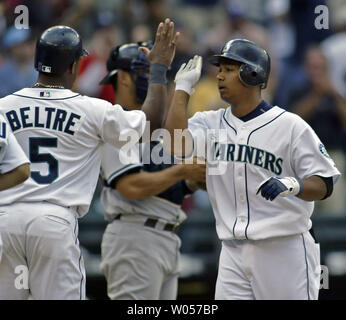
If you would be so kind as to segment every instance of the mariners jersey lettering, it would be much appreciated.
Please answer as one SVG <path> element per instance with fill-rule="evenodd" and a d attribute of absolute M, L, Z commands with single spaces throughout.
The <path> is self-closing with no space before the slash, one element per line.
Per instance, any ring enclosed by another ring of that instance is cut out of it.
<path fill-rule="evenodd" d="M 268 205 L 268 201 L 256 193 L 256 187 L 263 181 L 272 176 L 284 177 L 293 176 L 303 179 L 315 175 L 326 177 L 333 177 L 334 184 L 340 175 L 333 161 L 328 155 L 322 143 L 309 125 L 297 115 L 286 111 L 278 107 L 274 107 L 264 113 L 252 119 L 245 122 L 233 115 L 230 108 L 213 111 L 199 112 L 189 119 L 189 129 L 194 139 L 195 153 L 204 148 L 208 150 L 207 157 L 207 188 L 216 219 L 217 232 L 220 239 L 250 239 L 255 240 L 302 233 L 310 229 L 311 225 L 310 217 L 313 211 L 313 202 L 305 201 L 292 196 L 284 197 L 278 197 Z"/>
<path fill-rule="evenodd" d="M 127 142 L 126 137 L 133 131 L 139 138 L 142 134 L 145 126 L 145 114 L 141 111 L 124 111 L 121 106 L 111 104 L 103 100 L 83 96 L 66 89 L 56 89 L 26 88 L 0 100 L 0 112 L 6 118 L 8 125 L 31 162 L 31 177 L 24 183 L 3 193 L 0 200 L 0 205 L 10 204 L 16 201 L 46 201 L 64 206 L 77 207 L 79 216 L 84 215 L 88 210 L 96 185 L 100 169 L 101 155 L 101 147 L 106 142 L 119 148 Z"/>
<path fill-rule="evenodd" d="M 270 171 L 275 174 L 280 175 L 282 171 L 281 165 L 283 160 L 282 158 L 278 157 L 271 153 L 251 146 L 239 144 L 221 144 L 218 142 L 214 142 L 214 151 L 212 160 L 214 161 L 218 160 L 223 161 L 231 161 L 242 162 L 256 165 Z"/>

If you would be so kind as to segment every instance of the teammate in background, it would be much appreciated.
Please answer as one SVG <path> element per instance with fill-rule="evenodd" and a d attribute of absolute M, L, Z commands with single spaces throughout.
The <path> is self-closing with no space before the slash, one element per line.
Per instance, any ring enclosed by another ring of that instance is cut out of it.
<path fill-rule="evenodd" d="M 172 165 L 174 160 L 170 154 L 164 153 L 161 141 L 152 141 L 141 145 L 141 155 L 133 149 L 133 156 L 126 156 L 123 151 L 106 144 L 104 148 L 101 170 L 106 183 L 101 194 L 101 201 L 108 224 L 102 240 L 102 255 L 101 268 L 107 280 L 108 295 L 111 299 L 146 300 L 155 300 L 160 299 L 171 300 L 176 299 L 177 293 L 180 239 L 176 234 L 177 229 L 187 216 L 181 208 L 184 198 L 196 190 L 196 182 L 205 182 L 205 165 L 180 164 Z M 140 110 L 147 93 L 149 65 L 143 53 L 137 50 L 146 43 L 130 43 L 119 46 L 112 50 L 107 62 L 108 75 L 99 84 L 112 84 L 115 92 L 116 102 L 129 110 Z M 150 48 L 150 42 L 145 45 Z"/>
<path fill-rule="evenodd" d="M 0 192 L 10 188 L 22 183 L 29 178 L 30 172 L 30 163 L 28 159 L 20 146 L 14 136 L 4 118 L 0 114 Z M 1 198 L 1 192 L 0 195 Z"/>
<path fill-rule="evenodd" d="M 28 159 L 16 140 L 13 134 L 9 129 L 8 125 L 3 117 L 0 114 L 0 198 L 1 196 L 1 191 L 8 189 L 22 183 L 29 178 L 30 174 L 30 165 Z M 2 255 L 2 245 L 1 230 L 0 233 L 0 262 Z M 0 213 L 0 221 L 6 217 L 6 214 Z"/>
<path fill-rule="evenodd" d="M 0 211 L 7 215 L 6 219 L 0 219 L 0 225 L 4 246 L 4 252 L 0 267 L 0 299 L 27 299 L 30 292 L 32 299 L 85 299 L 85 271 L 77 237 L 78 231 L 77 219 L 87 213 L 95 188 L 100 171 L 102 144 L 107 143 L 120 148 L 126 141 L 127 136 L 134 133 L 140 138 L 145 128 L 145 114 L 141 111 L 126 111 L 119 105 L 114 106 L 107 101 L 80 95 L 70 90 L 75 82 L 81 57 L 88 53 L 83 49 L 81 39 L 76 31 L 66 26 L 56 26 L 45 30 L 37 42 L 35 65 L 39 73 L 38 82 L 31 88 L 26 88 L 2 99 L 0 111 L 5 115 L 16 138 L 31 162 L 31 178 L 21 185 L 3 193 L 0 200 Z M 175 51 L 174 43 L 179 35 L 174 33 L 174 24 L 167 18 L 164 23 L 159 24 L 154 45 L 151 51 L 146 50 L 151 65 L 148 94 L 142 109 L 151 120 L 153 114 L 163 114 L 162 106 L 166 95 L 166 87 L 162 80 L 162 73 L 172 62 Z M 28 283 L 18 288 L 15 281 L 17 275 L 14 271 L 19 264 L 28 268 Z M 159 121 L 150 123 L 155 126 Z"/>
<path fill-rule="evenodd" d="M 261 99 L 261 90 L 266 87 L 270 71 L 270 59 L 266 51 L 254 43 L 243 39 L 236 39 L 226 43 L 219 55 L 214 56 L 212 63 L 219 67 L 217 79 L 221 97 L 230 104 L 230 108 L 197 113 L 187 121 L 186 114 L 187 103 L 201 72 L 201 57 L 196 56 L 181 67 L 175 77 L 176 89 L 166 123 L 172 138 L 174 129 L 189 129 L 185 140 L 172 145 L 172 151 L 178 154 L 182 146 L 186 157 L 194 149 L 192 145 L 208 147 L 206 184 L 216 219 L 217 232 L 222 243 L 215 297 L 219 299 L 317 299 L 320 282 L 320 257 L 319 246 L 310 234 L 311 220 L 315 200 L 325 199 L 331 195 L 333 186 L 340 174 L 318 137 L 305 121 L 298 116 L 276 106 L 272 106 Z M 208 143 L 203 143 L 203 134 L 209 136 Z"/>

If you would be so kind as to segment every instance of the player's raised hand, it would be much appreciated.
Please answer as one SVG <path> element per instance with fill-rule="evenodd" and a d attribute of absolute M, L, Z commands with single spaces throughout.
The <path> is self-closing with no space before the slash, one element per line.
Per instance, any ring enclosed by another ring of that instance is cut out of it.
<path fill-rule="evenodd" d="M 160 23 L 157 29 L 155 40 L 153 47 L 150 51 L 148 48 L 142 47 L 138 49 L 145 53 L 146 57 L 150 64 L 154 64 L 156 63 L 165 65 L 168 68 L 171 64 L 175 55 L 176 47 L 179 36 L 179 32 L 175 32 L 174 27 L 174 23 L 168 18 L 166 18 L 165 21 Z"/>
<path fill-rule="evenodd" d="M 190 59 L 188 63 L 186 64 L 187 63 L 182 64 L 180 68 L 175 77 L 176 89 L 174 90 L 182 90 L 186 92 L 190 95 L 194 92 L 193 88 L 200 78 L 202 66 L 202 57 L 195 54 L 194 58 Z"/>

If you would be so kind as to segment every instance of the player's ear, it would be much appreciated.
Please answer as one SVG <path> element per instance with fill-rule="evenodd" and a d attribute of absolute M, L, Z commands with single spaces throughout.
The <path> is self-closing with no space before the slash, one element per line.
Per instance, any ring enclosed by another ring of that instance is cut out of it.
<path fill-rule="evenodd" d="M 81 59 L 80 58 L 78 59 L 71 65 L 70 70 L 71 74 L 75 74 L 77 75 L 78 73 Z"/>

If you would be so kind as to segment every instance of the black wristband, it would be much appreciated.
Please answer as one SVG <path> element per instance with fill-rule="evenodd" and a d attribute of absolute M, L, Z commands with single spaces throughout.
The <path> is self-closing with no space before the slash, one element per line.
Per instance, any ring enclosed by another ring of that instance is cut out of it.
<path fill-rule="evenodd" d="M 326 185 L 327 191 L 326 195 L 320 200 L 323 200 L 331 196 L 331 195 L 333 191 L 333 178 L 331 177 L 327 177 L 317 176 L 319 177 L 323 180 Z"/>
<path fill-rule="evenodd" d="M 159 64 L 153 64 L 152 66 L 151 64 L 150 70 L 149 83 L 154 83 L 165 84 L 165 86 L 168 82 L 166 75 L 168 69 L 165 65 Z"/>

